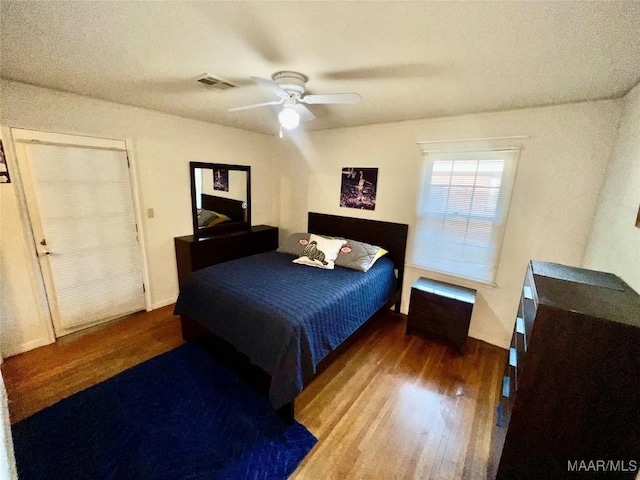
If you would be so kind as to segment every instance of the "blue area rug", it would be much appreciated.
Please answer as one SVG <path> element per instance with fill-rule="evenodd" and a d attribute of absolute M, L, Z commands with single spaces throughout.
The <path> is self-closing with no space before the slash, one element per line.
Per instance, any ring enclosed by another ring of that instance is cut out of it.
<path fill-rule="evenodd" d="M 268 401 L 238 379 L 196 346 L 186 344 L 128 370 L 102 383 L 74 395 L 16 424 L 12 428 L 19 478 L 23 480 L 36 479 L 119 479 L 285 479 L 291 474 L 316 442 L 316 438 L 296 421 L 290 426 L 279 418 Z"/>

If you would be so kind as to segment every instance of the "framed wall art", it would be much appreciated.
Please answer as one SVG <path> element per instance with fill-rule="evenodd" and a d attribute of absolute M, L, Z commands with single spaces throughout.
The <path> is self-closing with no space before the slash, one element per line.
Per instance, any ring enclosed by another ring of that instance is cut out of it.
<path fill-rule="evenodd" d="M 0 183 L 11 183 L 5 155 L 2 140 L 0 140 Z"/>
<path fill-rule="evenodd" d="M 229 173 L 227 169 L 215 169 L 213 172 L 213 186 L 214 190 L 229 192 Z"/>
<path fill-rule="evenodd" d="M 347 167 L 342 169 L 342 173 L 340 199 L 340 207 L 371 210 L 375 210 L 378 173 L 378 168 Z"/>

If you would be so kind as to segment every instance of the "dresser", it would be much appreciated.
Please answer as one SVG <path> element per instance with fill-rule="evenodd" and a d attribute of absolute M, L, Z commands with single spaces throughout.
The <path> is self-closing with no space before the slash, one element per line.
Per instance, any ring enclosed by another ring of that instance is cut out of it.
<path fill-rule="evenodd" d="M 278 248 L 278 228 L 265 225 L 258 225 L 246 230 L 222 233 L 201 238 L 197 238 L 192 235 L 174 238 L 179 286 L 182 287 L 191 272 L 213 265 L 232 260 L 276 249 Z"/>
<path fill-rule="evenodd" d="M 576 478 L 582 475 L 611 475 L 613 471 L 615 478 L 635 478 L 640 466 L 640 296 L 616 275 L 543 262 L 533 261 L 528 265 L 503 379 L 500 385 L 497 419 L 493 434 L 489 478 L 507 479 Z"/>

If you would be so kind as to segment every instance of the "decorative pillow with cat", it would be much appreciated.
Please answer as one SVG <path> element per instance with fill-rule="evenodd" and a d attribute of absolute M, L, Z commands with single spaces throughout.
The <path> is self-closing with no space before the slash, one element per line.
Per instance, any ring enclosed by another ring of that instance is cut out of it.
<path fill-rule="evenodd" d="M 368 271 L 373 265 L 377 259 L 389 252 L 383 248 L 373 245 L 348 239 L 344 239 L 346 242 L 341 248 L 338 255 L 335 260 L 335 265 L 364 272 Z M 282 242 L 276 252 L 290 254 L 298 257 L 302 256 L 305 249 L 309 244 L 311 233 L 300 232 L 292 234 Z M 333 239 L 335 238 L 321 237 L 327 239 Z"/>
<path fill-rule="evenodd" d="M 335 260 L 338 255 L 340 250 L 347 242 L 346 240 L 336 239 L 330 239 L 314 234 L 309 235 L 308 243 L 303 248 L 302 254 L 297 259 L 293 260 L 294 263 L 306 265 L 324 269 L 334 269 Z"/>

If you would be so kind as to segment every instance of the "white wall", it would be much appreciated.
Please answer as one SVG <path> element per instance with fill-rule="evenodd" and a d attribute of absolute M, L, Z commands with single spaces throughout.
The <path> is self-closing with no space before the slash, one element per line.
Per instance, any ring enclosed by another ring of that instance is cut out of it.
<path fill-rule="evenodd" d="M 130 140 L 137 165 L 143 212 L 148 208 L 154 208 L 155 218 L 143 220 L 149 271 L 152 304 L 155 308 L 175 301 L 178 290 L 173 237 L 192 234 L 188 161 L 198 161 L 250 165 L 252 169 L 252 223 L 277 225 L 279 216 L 278 159 L 279 145 L 273 137 L 136 108 L 7 81 L 0 81 L 0 123 L 6 126 L 45 131 Z M 37 315 L 37 285 L 18 267 L 28 265 L 30 246 L 24 242 L 23 227 L 19 218 L 14 185 L 1 185 L 3 210 L 0 226 L 3 237 L 2 246 L 2 343 L 0 347 L 4 357 L 49 340 L 50 330 Z"/>
<path fill-rule="evenodd" d="M 605 181 L 599 196 L 597 213 L 592 229 L 584 261 L 585 268 L 607 271 L 619 276 L 640 293 L 640 229 L 635 226 L 640 200 L 640 83 L 624 97 L 623 111 L 613 156 L 607 168 Z"/>
<path fill-rule="evenodd" d="M 50 343 L 54 331 L 50 323 L 49 312 L 46 306 L 46 298 L 39 271 L 30 261 L 30 252 L 26 234 L 20 222 L 19 203 L 16 193 L 16 174 L 10 169 L 12 184 L 0 184 L 0 352 L 6 356 Z M 5 152 L 12 147 L 4 140 Z"/>
<path fill-rule="evenodd" d="M 8 399 L 3 379 L 0 374 L 0 478 L 6 480 L 13 480 L 18 478 L 10 425 L 10 416 L 8 406 Z"/>
<path fill-rule="evenodd" d="M 470 336 L 504 347 L 509 344 L 526 264 L 531 258 L 580 266 L 590 228 L 595 213 L 597 195 L 612 148 L 620 111 L 620 101 L 604 101 L 559 106 L 463 116 L 314 132 L 298 136 L 296 142 L 290 141 L 289 165 L 281 179 L 281 235 L 306 229 L 306 212 L 310 211 L 406 223 L 411 231 L 415 220 L 415 207 L 420 178 L 421 156 L 416 141 L 463 139 L 523 135 L 531 137 L 520 141 L 524 148 L 519 161 L 497 278 L 497 287 L 480 286 L 470 330 Z M 376 209 L 372 212 L 338 207 L 342 167 L 379 167 Z M 410 268 L 406 271 L 402 311 L 407 312 L 411 284 L 420 276 L 428 276 L 426 271 Z M 462 143 L 459 148 L 468 148 L 470 144 Z M 483 146 L 492 147 L 491 142 L 485 142 Z"/>
<path fill-rule="evenodd" d="M 306 229 L 306 212 L 311 211 L 407 223 L 414 225 L 421 156 L 416 141 L 523 135 L 531 137 L 521 141 L 524 148 L 519 163 L 496 287 L 481 287 L 470 330 L 470 335 L 504 347 L 508 344 L 527 260 L 538 259 L 580 265 L 596 209 L 598 192 L 612 151 L 622 101 L 605 101 L 323 131 L 298 135 L 284 143 L 272 137 L 6 81 L 1 82 L 1 122 L 16 127 L 132 140 L 139 173 L 143 209 L 155 209 L 155 219 L 144 219 L 153 304 L 157 306 L 173 301 L 177 293 L 173 237 L 191 233 L 188 162 L 192 160 L 252 165 L 252 211 L 254 224 L 265 223 L 281 226 L 281 235 Z M 28 249 L 18 232 L 8 251 L 6 238 L 2 243 L 3 280 L 10 279 L 9 294 L 3 293 L 2 313 L 14 309 L 11 318 L 3 317 L 1 328 L 12 335 L 2 337 L 3 356 L 18 352 L 23 345 L 47 335 L 32 306 L 37 293 L 25 272 L 7 275 L 6 264 L 20 266 Z M 377 207 L 373 212 L 339 208 L 338 203 L 342 167 L 379 167 Z M 2 186 L 3 214 L 0 224 L 3 234 L 20 227 L 13 187 Z M 407 311 L 410 286 L 424 271 L 408 268 L 403 299 L 403 311 Z M 6 296 L 18 307 L 5 307 Z M 283 156 L 283 145 L 289 145 Z"/>

